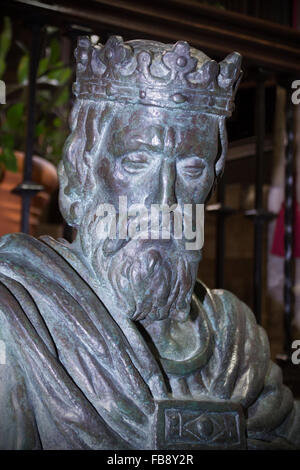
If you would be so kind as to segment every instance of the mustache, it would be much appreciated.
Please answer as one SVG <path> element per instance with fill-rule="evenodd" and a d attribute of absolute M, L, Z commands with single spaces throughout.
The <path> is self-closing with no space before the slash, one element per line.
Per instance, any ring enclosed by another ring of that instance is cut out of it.
<path fill-rule="evenodd" d="M 124 231 L 124 222 L 120 218 L 118 212 L 116 215 L 116 229 L 112 233 L 116 236 L 110 237 L 111 227 L 108 227 L 106 238 L 97 236 L 98 228 L 103 218 L 94 215 L 87 225 L 85 225 L 88 233 L 93 236 L 94 240 L 98 240 L 95 250 L 102 248 L 103 255 L 106 257 L 111 257 L 121 249 L 126 247 L 130 243 L 134 241 L 139 241 L 152 242 L 156 245 L 158 244 L 167 248 L 175 245 L 178 251 L 188 253 L 188 258 L 192 261 L 200 261 L 201 257 L 201 250 L 186 250 L 185 245 L 187 240 L 183 234 L 183 221 L 182 224 L 182 238 L 176 238 L 174 228 L 174 214 L 170 212 L 170 218 L 166 226 L 160 217 L 159 224 L 153 229 L 151 221 L 148 217 L 144 217 L 140 215 L 132 216 L 127 216 L 126 227 Z M 123 236 L 124 232 L 128 236 Z M 122 237 L 119 236 L 122 231 Z M 133 231 L 134 236 L 131 235 Z M 194 240 L 188 240 L 191 242 Z M 122 225 L 120 230 L 121 223 Z"/>

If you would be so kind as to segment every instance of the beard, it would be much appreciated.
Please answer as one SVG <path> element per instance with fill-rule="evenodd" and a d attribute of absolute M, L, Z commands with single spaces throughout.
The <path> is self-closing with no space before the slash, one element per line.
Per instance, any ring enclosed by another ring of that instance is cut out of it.
<path fill-rule="evenodd" d="M 95 274 L 99 281 L 107 286 L 116 300 L 121 312 L 132 320 L 137 321 L 145 320 L 154 321 L 169 318 L 182 322 L 186 320 L 189 314 L 193 290 L 196 279 L 198 266 L 200 259 L 200 251 L 189 251 L 184 248 L 185 240 L 175 240 L 171 232 L 167 233 L 169 239 L 145 239 L 145 234 L 141 233 L 133 239 L 110 239 L 109 237 L 99 240 L 97 233 L 98 218 L 88 210 L 86 219 L 80 228 L 80 237 L 84 252 L 89 258 Z"/>

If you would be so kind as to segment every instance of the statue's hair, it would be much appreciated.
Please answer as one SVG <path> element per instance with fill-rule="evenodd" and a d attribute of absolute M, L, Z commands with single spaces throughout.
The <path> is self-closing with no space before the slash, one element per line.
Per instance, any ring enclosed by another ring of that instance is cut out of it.
<path fill-rule="evenodd" d="M 118 106 L 114 103 L 101 101 L 81 100 L 76 100 L 70 115 L 70 124 L 71 132 L 66 141 L 63 151 L 63 158 L 59 165 L 58 169 L 60 186 L 59 201 L 60 209 L 63 216 L 69 225 L 78 227 L 80 224 L 85 205 L 94 191 L 96 186 L 94 164 L 97 163 L 97 156 L 101 150 L 104 138 L 115 113 L 117 112 Z"/>
<path fill-rule="evenodd" d="M 59 165 L 58 169 L 60 186 L 59 199 L 60 210 L 64 218 L 70 226 L 79 227 L 87 204 L 89 204 L 91 198 L 96 188 L 95 171 L 94 165 L 96 165 L 105 137 L 110 124 L 117 113 L 121 109 L 122 105 L 114 102 L 86 100 L 77 99 L 71 112 L 69 121 L 71 132 L 66 141 L 63 151 L 63 158 Z M 208 199 L 213 191 L 215 185 L 221 176 L 223 171 L 227 150 L 227 137 L 225 121 L 225 117 L 219 117 L 219 138 L 220 146 L 215 165 L 215 183 L 210 192 Z"/>

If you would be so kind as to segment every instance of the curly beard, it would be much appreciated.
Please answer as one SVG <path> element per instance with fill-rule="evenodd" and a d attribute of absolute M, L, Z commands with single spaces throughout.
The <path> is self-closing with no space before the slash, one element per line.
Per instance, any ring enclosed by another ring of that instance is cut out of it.
<path fill-rule="evenodd" d="M 111 287 L 122 313 L 135 321 L 147 319 L 152 321 L 165 319 L 169 317 L 184 322 L 189 314 L 192 295 L 197 273 L 198 264 L 200 259 L 200 253 L 184 250 L 184 240 L 175 240 L 171 232 L 169 239 L 150 240 L 141 238 L 133 239 L 97 239 L 97 227 L 98 219 L 89 210 L 88 220 L 82 225 L 81 238 L 83 246 L 88 251 L 92 266 L 97 277 L 101 280 L 105 279 Z"/>

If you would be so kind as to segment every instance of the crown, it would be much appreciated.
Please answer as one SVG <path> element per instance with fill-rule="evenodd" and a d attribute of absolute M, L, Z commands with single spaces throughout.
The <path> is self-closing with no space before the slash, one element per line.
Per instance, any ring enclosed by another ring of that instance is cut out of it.
<path fill-rule="evenodd" d="M 88 37 L 79 37 L 75 55 L 77 64 L 76 81 L 73 86 L 74 95 L 80 99 L 114 101 L 126 103 L 148 105 L 174 109 L 185 109 L 225 116 L 230 116 L 234 108 L 234 98 L 242 73 L 240 69 L 241 63 L 241 55 L 235 51 L 219 63 L 207 57 L 204 53 L 193 48 L 185 41 L 180 41 L 173 45 L 163 44 L 159 42 L 143 40 L 123 41 L 122 37 L 112 35 L 105 44 L 92 44 Z"/>

